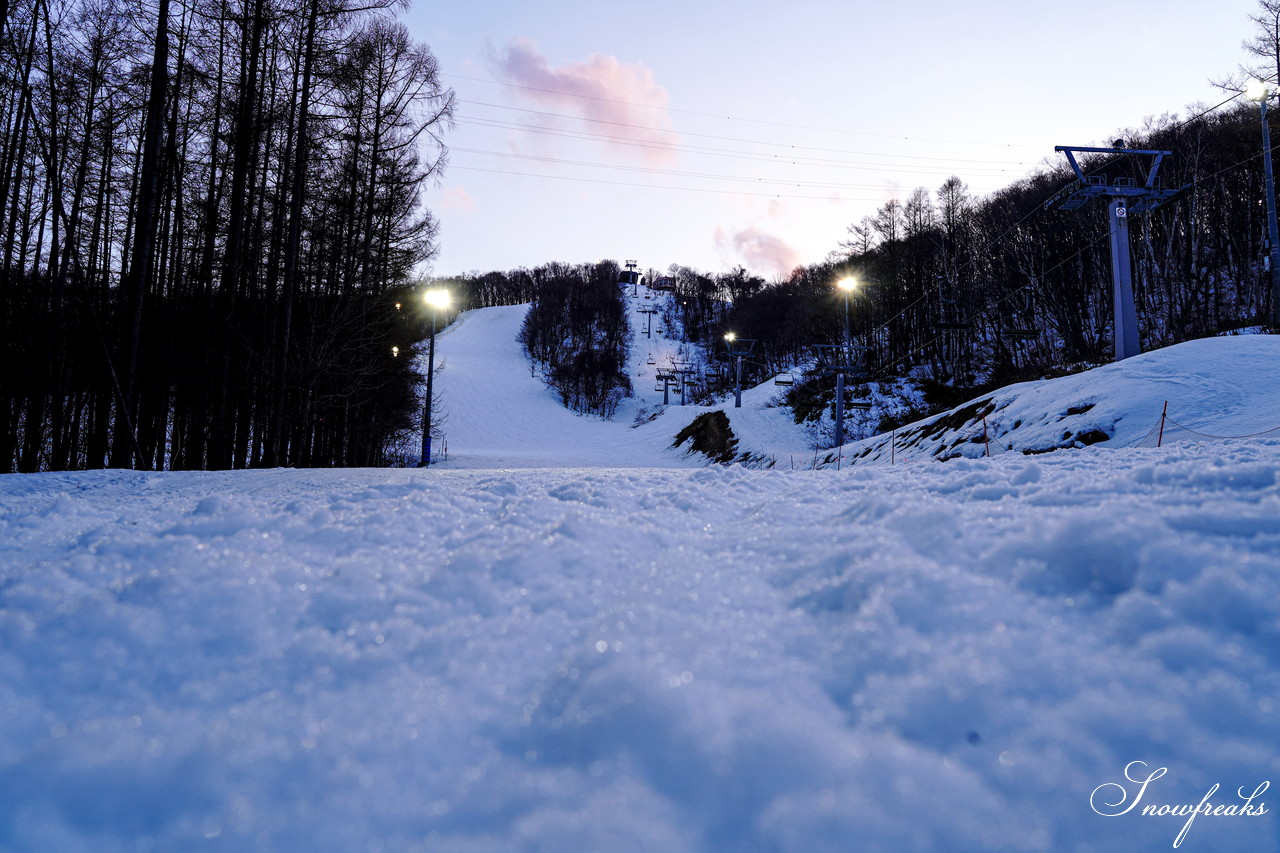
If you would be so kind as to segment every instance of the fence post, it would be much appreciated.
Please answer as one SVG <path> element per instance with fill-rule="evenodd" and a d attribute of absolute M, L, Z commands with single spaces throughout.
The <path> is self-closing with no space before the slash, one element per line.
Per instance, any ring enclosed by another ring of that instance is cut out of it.
<path fill-rule="evenodd" d="M 1168 400 L 1164 402 L 1159 430 L 1157 448 L 1161 447 L 1162 441 L 1163 431 L 1167 414 Z"/>
<path fill-rule="evenodd" d="M 982 419 L 984 432 L 983 435 L 985 450 L 985 456 L 990 459 L 990 452 L 989 437 L 987 429 L 987 424 L 984 416 Z"/>
<path fill-rule="evenodd" d="M 891 465 L 895 464 L 896 448 L 896 428 L 891 430 Z"/>

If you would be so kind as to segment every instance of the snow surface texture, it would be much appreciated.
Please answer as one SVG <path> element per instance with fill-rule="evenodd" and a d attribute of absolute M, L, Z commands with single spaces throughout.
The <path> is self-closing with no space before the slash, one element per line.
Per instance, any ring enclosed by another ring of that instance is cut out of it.
<path fill-rule="evenodd" d="M 7 851 L 663 851 L 1128 851 L 1169 849 L 1186 818 L 1095 814 L 1089 796 L 1136 760 L 1169 772 L 1146 790 L 1142 804 L 1196 804 L 1216 782 L 1215 804 L 1240 804 L 1236 791 L 1280 780 L 1280 616 L 1280 444 L 1061 452 L 1057 454 L 810 472 L 711 467 L 696 470 L 344 471 L 189 473 L 97 472 L 0 476 L 0 849 Z M 1180 847 L 1191 851 L 1280 851 L 1273 787 L 1266 816 L 1198 817 Z"/>

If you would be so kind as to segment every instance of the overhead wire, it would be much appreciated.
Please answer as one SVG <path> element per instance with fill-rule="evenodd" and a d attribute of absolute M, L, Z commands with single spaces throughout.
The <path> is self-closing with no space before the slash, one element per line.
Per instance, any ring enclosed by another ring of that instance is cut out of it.
<path fill-rule="evenodd" d="M 609 185 L 726 195 L 795 200 L 820 200 L 840 202 L 845 201 L 874 201 L 874 198 L 857 198 L 835 195 L 801 195 L 760 192 L 751 192 L 727 189 L 667 186 L 649 183 L 618 181 L 595 178 L 583 178 L 563 175 L 541 174 L 475 167 L 452 164 L 450 169 L 496 174 Z"/>
<path fill-rule="evenodd" d="M 901 159 L 992 164 L 1035 165 L 1027 162 L 965 158 L 951 158 L 871 152 L 774 142 L 711 134 L 706 134 L 666 128 L 578 116 L 463 99 L 459 99 L 459 103 L 520 112 L 547 117 L 573 120 L 657 133 L 667 133 L 679 136 L 734 142 L 778 148 L 829 153 L 849 154 L 857 156 L 881 156 Z"/>
<path fill-rule="evenodd" d="M 774 142 L 730 136 L 687 132 L 673 129 L 499 104 L 471 99 L 460 99 L 460 103 L 478 107 L 513 111 L 546 118 L 571 120 L 593 125 L 634 130 L 658 135 L 658 139 L 646 139 L 588 130 L 567 130 L 471 114 L 455 119 L 457 123 L 480 127 L 498 128 L 578 140 L 589 140 L 639 149 L 717 157 L 777 165 L 868 170 L 920 176 L 954 175 L 956 170 L 940 165 L 946 163 L 968 165 L 963 169 L 970 178 L 1007 178 L 1023 170 L 1014 167 L 1031 165 L 1023 161 L 1011 161 L 1006 168 L 973 170 L 972 165 L 1000 166 L 1004 161 L 967 158 L 951 158 L 858 151 Z M 571 97 L 644 107 L 655 106 L 619 100 L 455 75 L 451 76 Z M 678 140 L 683 138 L 706 139 L 783 150 L 784 154 L 680 143 L 663 140 L 664 135 Z M 812 153 L 880 158 L 879 162 L 841 160 L 812 156 Z M 571 165 L 634 171 L 631 167 L 578 160 Z M 791 125 L 781 122 L 759 122 L 775 126 L 820 129 L 804 125 Z M 797 181 L 795 186 L 824 186 L 829 182 Z M 766 178 L 748 179 L 754 182 L 793 183 L 785 180 Z M 939 166 L 914 165 L 903 161 L 916 161 Z M 900 140 L 898 136 L 865 134 Z M 522 159 L 530 159 L 529 155 L 511 154 Z M 663 187 L 679 192 L 684 187 Z M 467 153 L 480 153 L 478 148 Z"/>
<path fill-rule="evenodd" d="M 1040 149 L 1042 145 L 1029 143 L 999 143 L 975 140 L 954 140 L 880 133 L 814 126 L 761 119 L 752 119 L 716 113 L 675 108 L 664 105 L 649 104 L 584 94 L 457 74 L 443 74 L 447 77 L 563 96 L 663 111 L 672 113 L 705 117 L 744 123 L 859 136 L 905 141 L 970 145 L 990 147 Z"/>
<path fill-rule="evenodd" d="M 661 169 L 646 167 L 602 163 L 595 161 L 569 159 L 556 157 L 455 146 L 450 151 L 490 156 L 619 171 L 713 180 L 721 180 L 757 184 L 772 184 L 795 187 L 843 189 L 883 190 L 883 184 L 863 184 L 826 181 L 797 181 L 793 179 L 770 178 L 742 175 L 728 175 L 703 172 Z"/>
<path fill-rule="evenodd" d="M 954 174 L 956 170 L 932 167 L 910 167 L 906 164 L 890 163 L 876 163 L 797 156 L 787 156 L 706 146 L 682 145 L 617 136 L 589 131 L 541 127 L 525 123 L 483 118 L 457 118 L 456 123 L 490 128 L 516 130 L 533 134 L 585 141 L 605 142 L 609 144 L 669 153 L 684 153 L 782 165 L 851 169 L 869 169 L 908 174 Z M 1006 177 L 1020 170 L 1008 169 L 990 170 L 966 170 L 966 173 L 982 177 Z"/>

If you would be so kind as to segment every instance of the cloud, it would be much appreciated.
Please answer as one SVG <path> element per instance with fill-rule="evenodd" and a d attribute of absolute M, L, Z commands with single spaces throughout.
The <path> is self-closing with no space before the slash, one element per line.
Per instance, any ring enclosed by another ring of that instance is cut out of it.
<path fill-rule="evenodd" d="M 667 108 L 668 96 L 666 89 L 657 83 L 651 70 L 640 63 L 625 63 L 613 56 L 593 54 L 585 60 L 552 67 L 533 41 L 517 37 L 496 60 L 497 72 L 503 80 L 526 88 L 521 91 L 521 98 L 558 112 L 588 120 L 585 131 L 626 139 L 605 141 L 609 148 L 652 165 L 669 165 L 677 158 L 672 146 L 678 143 Z"/>
<path fill-rule="evenodd" d="M 473 214 L 477 206 L 473 197 L 459 184 L 442 193 L 440 209 L 467 215 Z"/>
<path fill-rule="evenodd" d="M 715 233 L 716 245 L 722 250 L 729 251 L 751 271 L 762 273 L 783 279 L 802 263 L 800 253 L 778 237 L 761 231 L 752 225 L 731 234 L 718 226 Z"/>

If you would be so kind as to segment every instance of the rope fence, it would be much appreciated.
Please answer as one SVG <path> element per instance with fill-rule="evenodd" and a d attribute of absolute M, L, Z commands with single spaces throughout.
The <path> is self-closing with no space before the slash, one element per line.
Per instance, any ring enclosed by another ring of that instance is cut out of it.
<path fill-rule="evenodd" d="M 1280 427 L 1242 435 L 1216 435 L 1187 427 L 1168 417 L 1168 402 L 1166 401 L 1159 421 L 1154 425 L 1149 433 L 1134 446 L 1148 448 L 1157 448 L 1168 444 L 1180 442 L 1210 442 L 1267 438 L 1280 438 Z"/>

